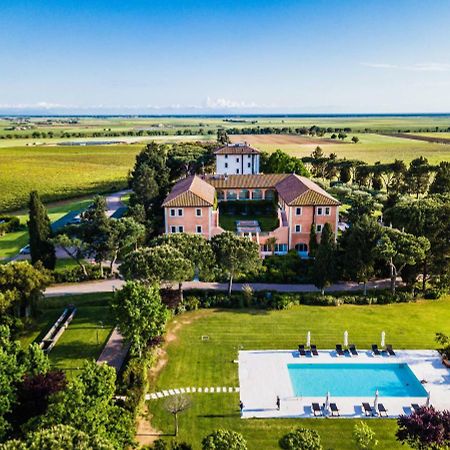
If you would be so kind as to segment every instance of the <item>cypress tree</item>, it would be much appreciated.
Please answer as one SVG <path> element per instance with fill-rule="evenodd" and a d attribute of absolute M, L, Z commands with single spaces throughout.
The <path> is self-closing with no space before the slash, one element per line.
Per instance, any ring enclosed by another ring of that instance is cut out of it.
<path fill-rule="evenodd" d="M 315 257 L 317 250 L 318 246 L 316 230 L 316 226 L 315 223 L 312 223 L 310 231 L 309 248 L 309 256 L 311 257 Z"/>
<path fill-rule="evenodd" d="M 335 276 L 336 254 L 336 246 L 334 234 L 330 224 L 326 223 L 323 228 L 320 243 L 317 250 L 314 263 L 313 276 L 315 286 L 321 290 L 322 296 L 324 293 L 324 288 L 330 285 Z"/>
<path fill-rule="evenodd" d="M 31 260 L 34 265 L 37 261 L 41 261 L 45 268 L 50 269 L 54 269 L 56 262 L 55 248 L 51 240 L 52 235 L 51 224 L 47 211 L 40 198 L 36 190 L 30 193 L 29 206 L 29 219 L 28 224 Z"/>

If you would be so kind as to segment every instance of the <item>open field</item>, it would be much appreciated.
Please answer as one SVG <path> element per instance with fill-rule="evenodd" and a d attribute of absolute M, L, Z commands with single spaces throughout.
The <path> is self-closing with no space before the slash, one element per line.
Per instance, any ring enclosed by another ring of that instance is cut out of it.
<path fill-rule="evenodd" d="M 24 225 L 23 229 L 12 233 L 8 233 L 0 238 L 0 259 L 13 257 L 18 253 L 21 248 L 28 244 L 28 232 L 26 225 L 28 218 L 28 212 L 24 210 L 15 214 L 19 217 L 22 225 Z M 87 208 L 91 202 L 91 198 L 85 198 L 73 201 L 64 201 L 57 205 L 51 205 L 48 207 L 49 217 L 52 222 L 57 220 L 65 215 L 70 211 L 75 210 L 81 210 Z"/>
<path fill-rule="evenodd" d="M 97 359 L 107 340 L 113 328 L 113 321 L 109 311 L 108 302 L 111 294 L 92 294 L 80 296 L 68 296 L 42 300 L 39 305 L 40 313 L 33 328 L 20 336 L 20 340 L 25 345 L 34 341 L 39 341 L 50 328 L 62 312 L 66 305 L 73 304 L 77 307 L 77 313 L 67 329 L 50 353 L 49 356 L 52 367 L 67 370 L 71 374 L 81 367 L 85 360 Z"/>
<path fill-rule="evenodd" d="M 396 348 L 420 349 L 425 348 L 435 348 L 434 336 L 436 331 L 450 333 L 450 324 L 447 318 L 450 313 L 450 296 L 437 301 L 420 301 L 416 303 L 387 305 L 326 307 L 300 306 L 284 311 L 224 310 L 217 311 L 205 310 L 187 313 L 174 319 L 168 330 L 169 342 L 166 347 L 168 362 L 156 378 L 152 390 L 157 391 L 164 389 L 184 387 L 238 386 L 237 365 L 233 363 L 239 349 L 292 349 L 305 340 L 307 331 L 311 331 L 313 341 L 321 348 L 333 348 L 336 343 L 342 342 L 344 330 L 348 330 L 351 341 L 361 348 L 368 348 L 374 342 L 379 342 L 381 330 L 385 331 L 389 342 Z M 221 427 L 230 428 L 243 433 L 249 444 L 249 449 L 277 449 L 277 440 L 294 426 L 305 426 L 317 429 L 321 435 L 325 449 L 352 449 L 351 432 L 355 422 L 347 419 L 337 420 L 240 420 L 238 409 L 238 394 L 194 394 L 192 408 L 180 416 L 180 439 L 192 443 L 197 450 L 202 437 L 214 429 Z M 370 422 L 380 442 L 378 449 L 388 449 L 401 448 L 394 438 L 395 421 L 379 419 Z M 148 401 L 153 426 L 164 433 L 172 433 L 173 419 L 164 409 L 164 401 Z M 206 342 L 200 338 L 205 335 L 210 338 Z"/>
<path fill-rule="evenodd" d="M 330 144 L 326 141 L 319 144 L 326 154 L 336 153 L 338 158 L 357 159 L 362 160 L 370 164 L 377 161 L 386 162 L 401 159 L 407 163 L 420 156 L 426 157 L 432 165 L 444 161 L 450 161 L 450 145 L 438 144 L 375 134 L 353 134 L 351 132 L 344 143 L 337 142 Z M 280 149 L 294 156 L 300 157 L 309 156 L 318 144 L 314 144 L 308 143 L 308 137 L 275 135 L 232 135 L 230 140 L 237 142 L 245 141 L 263 151 L 271 152 Z M 353 135 L 357 136 L 361 140 L 356 144 L 349 141 Z"/>

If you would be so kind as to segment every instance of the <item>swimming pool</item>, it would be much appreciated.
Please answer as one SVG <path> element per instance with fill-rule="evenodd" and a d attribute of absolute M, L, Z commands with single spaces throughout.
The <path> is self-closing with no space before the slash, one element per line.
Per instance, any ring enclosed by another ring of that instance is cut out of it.
<path fill-rule="evenodd" d="M 328 391 L 334 397 L 373 397 L 377 388 L 381 397 L 427 397 L 427 392 L 411 370 L 407 364 L 390 363 L 358 364 L 334 364 L 330 363 L 318 364 L 288 364 L 287 366 L 294 394 L 298 397 L 324 397 Z"/>

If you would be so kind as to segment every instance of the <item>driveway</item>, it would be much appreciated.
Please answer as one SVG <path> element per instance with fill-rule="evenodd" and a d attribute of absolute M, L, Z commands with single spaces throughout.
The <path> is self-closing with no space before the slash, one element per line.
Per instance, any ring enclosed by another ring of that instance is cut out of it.
<path fill-rule="evenodd" d="M 66 295 L 75 295 L 91 293 L 111 292 L 122 287 L 125 282 L 119 279 L 113 280 L 92 281 L 72 284 L 61 284 L 48 287 L 45 292 L 45 297 L 50 297 Z M 265 291 L 263 290 L 282 292 L 320 292 L 313 284 L 281 284 L 259 283 L 233 283 L 232 291 L 241 291 L 244 284 L 248 284 L 256 291 Z M 226 291 L 228 287 L 228 283 L 205 282 L 193 281 L 183 283 L 183 290 L 189 290 L 194 289 L 209 290 Z M 335 284 L 324 290 L 327 292 L 349 292 L 362 290 L 362 285 L 354 282 L 344 282 Z M 389 287 L 390 279 L 382 279 L 367 283 L 367 289 L 383 289 Z"/>

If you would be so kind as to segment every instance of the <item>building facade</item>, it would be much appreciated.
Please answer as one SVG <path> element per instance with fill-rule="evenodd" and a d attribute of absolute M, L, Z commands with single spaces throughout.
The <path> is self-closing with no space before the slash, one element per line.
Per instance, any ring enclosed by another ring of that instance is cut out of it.
<path fill-rule="evenodd" d="M 225 230 L 220 227 L 219 215 L 221 202 L 263 200 L 275 203 L 278 226 L 268 232 L 262 232 L 257 224 L 244 220 L 236 226 L 236 232 L 253 240 L 259 245 L 261 255 L 284 254 L 294 249 L 303 257 L 308 256 L 311 225 L 314 226 L 319 240 L 325 223 L 329 223 L 336 235 L 337 229 L 340 203 L 318 185 L 307 178 L 292 174 L 240 174 L 228 175 L 217 174 L 210 176 L 192 176 L 177 183 L 163 203 L 165 214 L 165 233 L 183 232 L 200 234 L 209 239 Z"/>
<path fill-rule="evenodd" d="M 239 143 L 235 144 L 230 144 L 220 148 L 215 151 L 216 163 L 216 172 L 218 175 L 245 174 L 255 174 L 259 173 L 260 153 L 257 149 L 249 146 L 245 143 Z"/>

